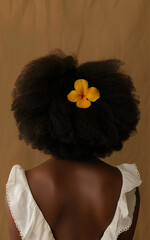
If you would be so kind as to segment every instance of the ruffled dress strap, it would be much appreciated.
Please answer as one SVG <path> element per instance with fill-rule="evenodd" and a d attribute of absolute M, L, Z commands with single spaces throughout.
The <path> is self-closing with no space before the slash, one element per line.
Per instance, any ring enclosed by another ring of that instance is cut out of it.
<path fill-rule="evenodd" d="M 101 239 L 99 240 L 117 240 L 119 235 L 123 232 L 128 230 L 130 227 L 132 223 L 133 216 L 136 204 L 136 197 L 135 193 L 136 189 L 142 182 L 140 175 L 140 174 L 135 163 L 132 164 L 124 163 L 123 164 L 116 166 L 120 171 L 122 175 L 122 187 L 119 199 L 117 205 L 115 213 L 112 221 L 105 231 Z"/>
<path fill-rule="evenodd" d="M 20 235 L 23 240 L 37 240 L 41 239 L 48 240 L 55 240 L 50 227 L 46 221 L 42 213 L 38 207 L 33 197 L 28 184 L 24 170 L 19 164 L 13 166 L 10 172 L 6 186 L 6 194 L 7 200 L 11 214 L 13 218 L 17 228 L 19 231 Z"/>

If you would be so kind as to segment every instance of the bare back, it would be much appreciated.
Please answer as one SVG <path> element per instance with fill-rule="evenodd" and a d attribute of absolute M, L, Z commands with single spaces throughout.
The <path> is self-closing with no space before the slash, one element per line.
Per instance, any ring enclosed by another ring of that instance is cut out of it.
<path fill-rule="evenodd" d="M 34 198 L 42 212 L 47 222 L 51 228 L 54 236 L 57 240 L 62 239 L 69 240 L 84 239 L 88 240 L 101 238 L 105 230 L 111 222 L 114 216 L 122 185 L 122 175 L 118 169 L 105 163 L 98 166 L 89 166 L 88 164 L 83 166 L 76 164 L 76 166 L 67 163 L 48 160 L 43 164 L 33 169 L 26 171 L 26 175 L 30 189 Z"/>

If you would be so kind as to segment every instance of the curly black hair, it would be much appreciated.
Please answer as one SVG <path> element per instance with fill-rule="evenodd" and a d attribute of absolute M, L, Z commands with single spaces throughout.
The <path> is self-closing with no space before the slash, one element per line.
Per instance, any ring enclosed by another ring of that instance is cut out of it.
<path fill-rule="evenodd" d="M 61 49 L 56 49 L 47 55 L 31 61 L 23 68 L 20 74 L 16 79 L 15 86 L 12 92 L 12 97 L 11 110 L 14 114 L 19 132 L 19 140 L 25 139 L 26 144 L 31 144 L 32 148 L 41 150 L 46 154 L 52 155 L 59 159 L 67 159 L 71 161 L 86 161 L 86 159 L 110 156 L 114 150 L 118 151 L 122 149 L 124 141 L 128 139 L 133 133 L 137 133 L 136 127 L 140 117 L 140 112 L 138 106 L 140 102 L 135 92 L 136 91 L 131 77 L 119 68 L 125 63 L 116 58 L 85 62 L 79 65 L 75 54 L 66 55 Z M 96 87 L 100 93 L 100 98 L 94 102 L 92 102 L 90 107 L 84 109 L 76 106 L 76 103 L 70 102 L 67 98 L 67 94 L 74 89 L 74 82 L 78 79 L 86 79 L 90 87 Z"/>

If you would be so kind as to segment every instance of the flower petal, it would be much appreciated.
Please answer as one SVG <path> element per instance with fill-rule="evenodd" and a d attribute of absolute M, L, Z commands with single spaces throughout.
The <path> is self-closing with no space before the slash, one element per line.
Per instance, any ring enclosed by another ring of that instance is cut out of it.
<path fill-rule="evenodd" d="M 79 79 L 75 81 L 74 86 L 74 87 L 80 94 L 85 95 L 87 91 L 88 87 L 88 82 L 84 79 Z"/>
<path fill-rule="evenodd" d="M 84 97 L 82 98 L 76 102 L 76 106 L 80 108 L 88 108 L 91 104 L 91 102 L 85 99 L 87 98 Z"/>
<path fill-rule="evenodd" d="M 78 91 L 74 90 L 73 90 L 67 95 L 67 99 L 72 102 L 75 102 L 81 99 L 82 98 L 82 94 L 81 96 Z"/>
<path fill-rule="evenodd" d="M 99 97 L 100 99 L 100 93 L 98 89 L 94 87 L 90 87 L 87 91 L 85 97 L 90 101 L 95 102 Z"/>

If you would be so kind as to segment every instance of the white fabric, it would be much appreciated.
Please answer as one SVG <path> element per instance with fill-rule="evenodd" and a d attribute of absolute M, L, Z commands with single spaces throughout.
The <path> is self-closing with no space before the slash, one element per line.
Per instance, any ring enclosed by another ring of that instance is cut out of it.
<path fill-rule="evenodd" d="M 38 206 L 35 201 L 29 187 L 24 170 L 19 164 L 13 166 L 10 172 L 6 186 L 6 194 L 9 207 L 13 218 L 23 240 L 56 240 L 54 237 L 51 229 Z M 131 164 L 126 163 L 116 166 L 122 173 L 122 186 L 120 195 L 116 210 L 112 221 L 105 231 L 102 238 L 99 240 L 113 240 L 117 239 L 119 234 L 124 231 L 128 230 L 131 225 L 136 202 L 136 197 L 135 193 L 136 187 L 140 185 L 142 182 L 139 172 L 135 163 Z"/>

